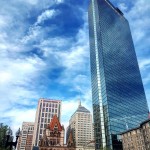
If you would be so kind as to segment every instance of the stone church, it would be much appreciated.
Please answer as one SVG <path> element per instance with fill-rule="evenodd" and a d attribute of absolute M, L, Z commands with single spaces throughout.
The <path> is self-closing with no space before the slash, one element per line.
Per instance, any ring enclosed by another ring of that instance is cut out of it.
<path fill-rule="evenodd" d="M 39 144 L 39 149 L 42 150 L 75 150 L 75 145 L 73 139 L 72 133 L 71 131 L 68 139 L 67 144 L 64 144 L 64 139 L 65 131 L 64 126 L 60 124 L 59 120 L 55 114 L 49 125 L 47 125 L 47 127 L 44 131 L 44 133 L 42 139 L 40 139 Z"/>

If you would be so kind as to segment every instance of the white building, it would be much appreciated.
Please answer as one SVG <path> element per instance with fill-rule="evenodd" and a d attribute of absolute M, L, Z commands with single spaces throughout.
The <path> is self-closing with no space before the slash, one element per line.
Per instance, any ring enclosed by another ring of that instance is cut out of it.
<path fill-rule="evenodd" d="M 71 117 L 69 121 L 69 127 L 67 129 L 68 131 L 67 132 L 73 131 L 73 134 L 76 147 L 76 150 L 81 150 L 85 149 L 85 147 L 89 142 L 94 140 L 93 127 L 92 120 L 92 116 L 89 110 L 82 106 L 80 102 L 78 107 L 74 114 Z M 94 146 L 93 144 L 93 148 L 94 150 Z M 69 134 L 68 132 L 67 135 Z"/>
<path fill-rule="evenodd" d="M 24 122 L 23 121 L 22 126 L 21 137 L 20 135 L 19 140 L 17 148 L 19 150 L 31 150 L 32 148 L 32 141 L 34 129 L 34 122 Z"/>
<path fill-rule="evenodd" d="M 38 146 L 39 141 L 43 135 L 43 132 L 45 128 L 51 121 L 51 120 L 55 114 L 56 114 L 60 122 L 61 112 L 61 101 L 59 100 L 44 99 L 40 99 L 38 103 L 37 112 L 36 110 L 35 124 L 34 129 L 35 127 L 33 138 L 32 145 L 34 146 Z"/>

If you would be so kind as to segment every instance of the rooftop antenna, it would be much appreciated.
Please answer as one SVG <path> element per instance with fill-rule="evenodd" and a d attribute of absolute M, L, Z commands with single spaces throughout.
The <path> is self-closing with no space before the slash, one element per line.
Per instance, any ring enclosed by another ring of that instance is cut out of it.
<path fill-rule="evenodd" d="M 78 87 L 78 88 L 80 95 L 80 99 L 78 101 L 79 106 L 81 106 L 81 95 L 82 93 L 80 87 Z"/>
<path fill-rule="evenodd" d="M 78 102 L 79 104 L 79 108 L 81 105 L 81 100 L 79 100 Z"/>

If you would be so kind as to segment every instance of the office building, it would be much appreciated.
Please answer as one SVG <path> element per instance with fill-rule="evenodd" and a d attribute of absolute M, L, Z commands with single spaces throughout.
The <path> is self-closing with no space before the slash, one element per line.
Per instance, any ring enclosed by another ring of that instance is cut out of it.
<path fill-rule="evenodd" d="M 130 28 L 127 20 L 122 12 L 117 8 L 108 0 L 91 0 L 89 7 L 89 30 L 90 52 L 91 71 L 92 89 L 93 114 L 94 120 L 94 124 L 96 145 L 96 149 L 108 147 L 114 150 L 121 149 L 121 143 L 118 134 L 128 129 L 137 127 L 140 123 L 148 118 L 148 108 L 144 90 L 142 81 L 136 56 L 132 38 Z"/>
<path fill-rule="evenodd" d="M 70 132 L 73 132 L 73 139 L 75 143 L 76 150 L 83 150 L 86 145 L 87 147 L 87 145 L 91 140 L 92 142 L 94 138 L 93 137 L 93 131 L 92 116 L 89 110 L 82 106 L 80 102 L 78 107 L 74 114 L 71 117 L 69 121 L 69 127 L 67 129 L 67 133 L 66 140 L 68 140 L 68 136 Z M 93 148 L 94 150 L 94 147 Z"/>
<path fill-rule="evenodd" d="M 139 127 L 131 129 L 122 133 L 121 134 L 123 146 L 123 150 L 150 150 L 150 119 L 147 120 L 141 123 Z"/>
<path fill-rule="evenodd" d="M 20 150 L 32 150 L 32 143 L 34 128 L 34 122 L 23 122 L 22 125 L 21 136 L 19 137 L 17 149 Z"/>
<path fill-rule="evenodd" d="M 42 138 L 44 130 L 47 126 L 48 122 L 49 124 L 54 115 L 57 115 L 59 120 L 60 120 L 61 114 L 61 101 L 59 100 L 44 99 L 40 99 L 38 103 L 38 105 L 36 113 L 35 121 L 35 125 L 34 129 L 35 128 L 34 132 L 32 145 L 34 146 L 38 146 L 39 140 Z"/>

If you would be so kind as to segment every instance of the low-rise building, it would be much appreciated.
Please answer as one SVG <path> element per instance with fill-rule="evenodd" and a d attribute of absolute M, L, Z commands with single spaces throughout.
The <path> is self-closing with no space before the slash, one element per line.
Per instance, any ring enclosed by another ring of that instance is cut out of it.
<path fill-rule="evenodd" d="M 147 120 L 141 123 L 139 127 L 129 130 L 125 132 L 121 133 L 123 146 L 123 150 L 150 150 L 150 119 Z"/>

